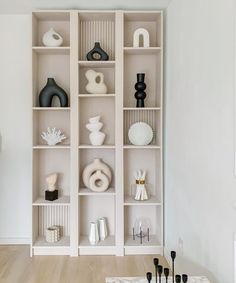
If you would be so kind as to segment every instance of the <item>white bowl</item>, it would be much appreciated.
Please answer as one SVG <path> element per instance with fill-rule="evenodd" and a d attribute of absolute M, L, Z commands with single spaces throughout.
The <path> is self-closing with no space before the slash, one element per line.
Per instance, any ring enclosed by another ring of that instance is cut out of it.
<path fill-rule="evenodd" d="M 138 145 L 143 146 L 141 145 L 146 145 L 150 144 L 153 138 L 153 131 L 151 127 L 146 123 L 142 122 L 139 122 L 132 124 L 128 132 L 128 137 L 130 141 L 133 145 Z"/>
<path fill-rule="evenodd" d="M 94 123 L 86 124 L 86 128 L 90 131 L 92 132 L 97 131 L 95 132 L 101 131 L 99 130 L 103 127 L 103 123 L 99 122 L 98 123 Z"/>

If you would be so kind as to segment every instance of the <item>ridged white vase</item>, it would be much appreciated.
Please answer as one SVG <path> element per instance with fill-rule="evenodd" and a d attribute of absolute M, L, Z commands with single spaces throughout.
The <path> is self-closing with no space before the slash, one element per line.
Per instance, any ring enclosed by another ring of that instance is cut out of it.
<path fill-rule="evenodd" d="M 99 238 L 98 223 L 96 222 L 92 222 L 91 221 L 90 226 L 89 241 L 91 245 L 95 245 L 99 242 Z"/>
<path fill-rule="evenodd" d="M 100 239 L 103 241 L 107 238 L 108 234 L 106 219 L 106 218 L 103 217 L 98 220 L 99 222 L 99 229 Z"/>

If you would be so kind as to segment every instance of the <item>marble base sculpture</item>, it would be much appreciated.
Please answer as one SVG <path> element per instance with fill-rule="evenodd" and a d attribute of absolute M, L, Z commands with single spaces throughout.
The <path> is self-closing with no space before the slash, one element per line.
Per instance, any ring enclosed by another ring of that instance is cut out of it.
<path fill-rule="evenodd" d="M 52 201 L 58 199 L 58 190 L 56 188 L 56 183 L 58 178 L 58 174 L 56 173 L 52 173 L 54 174 L 51 174 L 46 177 L 47 189 L 45 192 L 45 200 Z"/>

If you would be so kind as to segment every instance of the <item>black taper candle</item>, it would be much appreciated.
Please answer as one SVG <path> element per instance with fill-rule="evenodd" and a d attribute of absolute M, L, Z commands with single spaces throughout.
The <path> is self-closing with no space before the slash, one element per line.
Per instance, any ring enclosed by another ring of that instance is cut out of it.
<path fill-rule="evenodd" d="M 148 281 L 148 283 L 150 283 L 152 279 L 152 273 L 151 272 L 147 272 L 146 275 L 146 277 Z"/>
<path fill-rule="evenodd" d="M 176 275 L 175 278 L 176 283 L 181 283 L 181 276 L 180 275 Z"/>
<path fill-rule="evenodd" d="M 161 283 L 161 277 L 163 270 L 163 266 L 162 265 L 158 265 L 158 269 L 159 279 L 159 283 Z"/>
<path fill-rule="evenodd" d="M 187 274 L 183 274 L 182 277 L 182 279 L 183 283 L 187 283 L 188 279 L 188 275 Z"/>
<path fill-rule="evenodd" d="M 175 274 L 174 269 L 174 263 L 176 256 L 176 252 L 175 251 L 171 251 L 172 265 L 172 283 L 174 283 Z"/>
<path fill-rule="evenodd" d="M 156 283 L 157 283 L 157 270 L 159 262 L 159 259 L 158 258 L 154 258 L 153 261 L 155 268 L 155 273 Z"/>
<path fill-rule="evenodd" d="M 168 283 L 169 269 L 170 268 L 164 268 L 164 274 L 166 279 L 166 283 Z"/>

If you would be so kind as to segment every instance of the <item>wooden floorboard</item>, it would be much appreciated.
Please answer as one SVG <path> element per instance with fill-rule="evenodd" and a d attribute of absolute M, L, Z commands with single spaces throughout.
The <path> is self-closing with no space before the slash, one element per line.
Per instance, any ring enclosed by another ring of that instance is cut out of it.
<path fill-rule="evenodd" d="M 29 246 L 0 246 L 0 283 L 79 283 L 104 283 L 106 277 L 121 276 L 144 276 L 149 271 L 154 272 L 153 263 L 153 256 L 139 255 L 141 256 L 127 256 L 123 257 L 109 256 L 82 256 L 78 257 L 60 256 L 35 256 L 31 258 L 29 255 Z M 164 266 L 168 266 L 166 260 L 160 256 L 158 256 Z"/>

